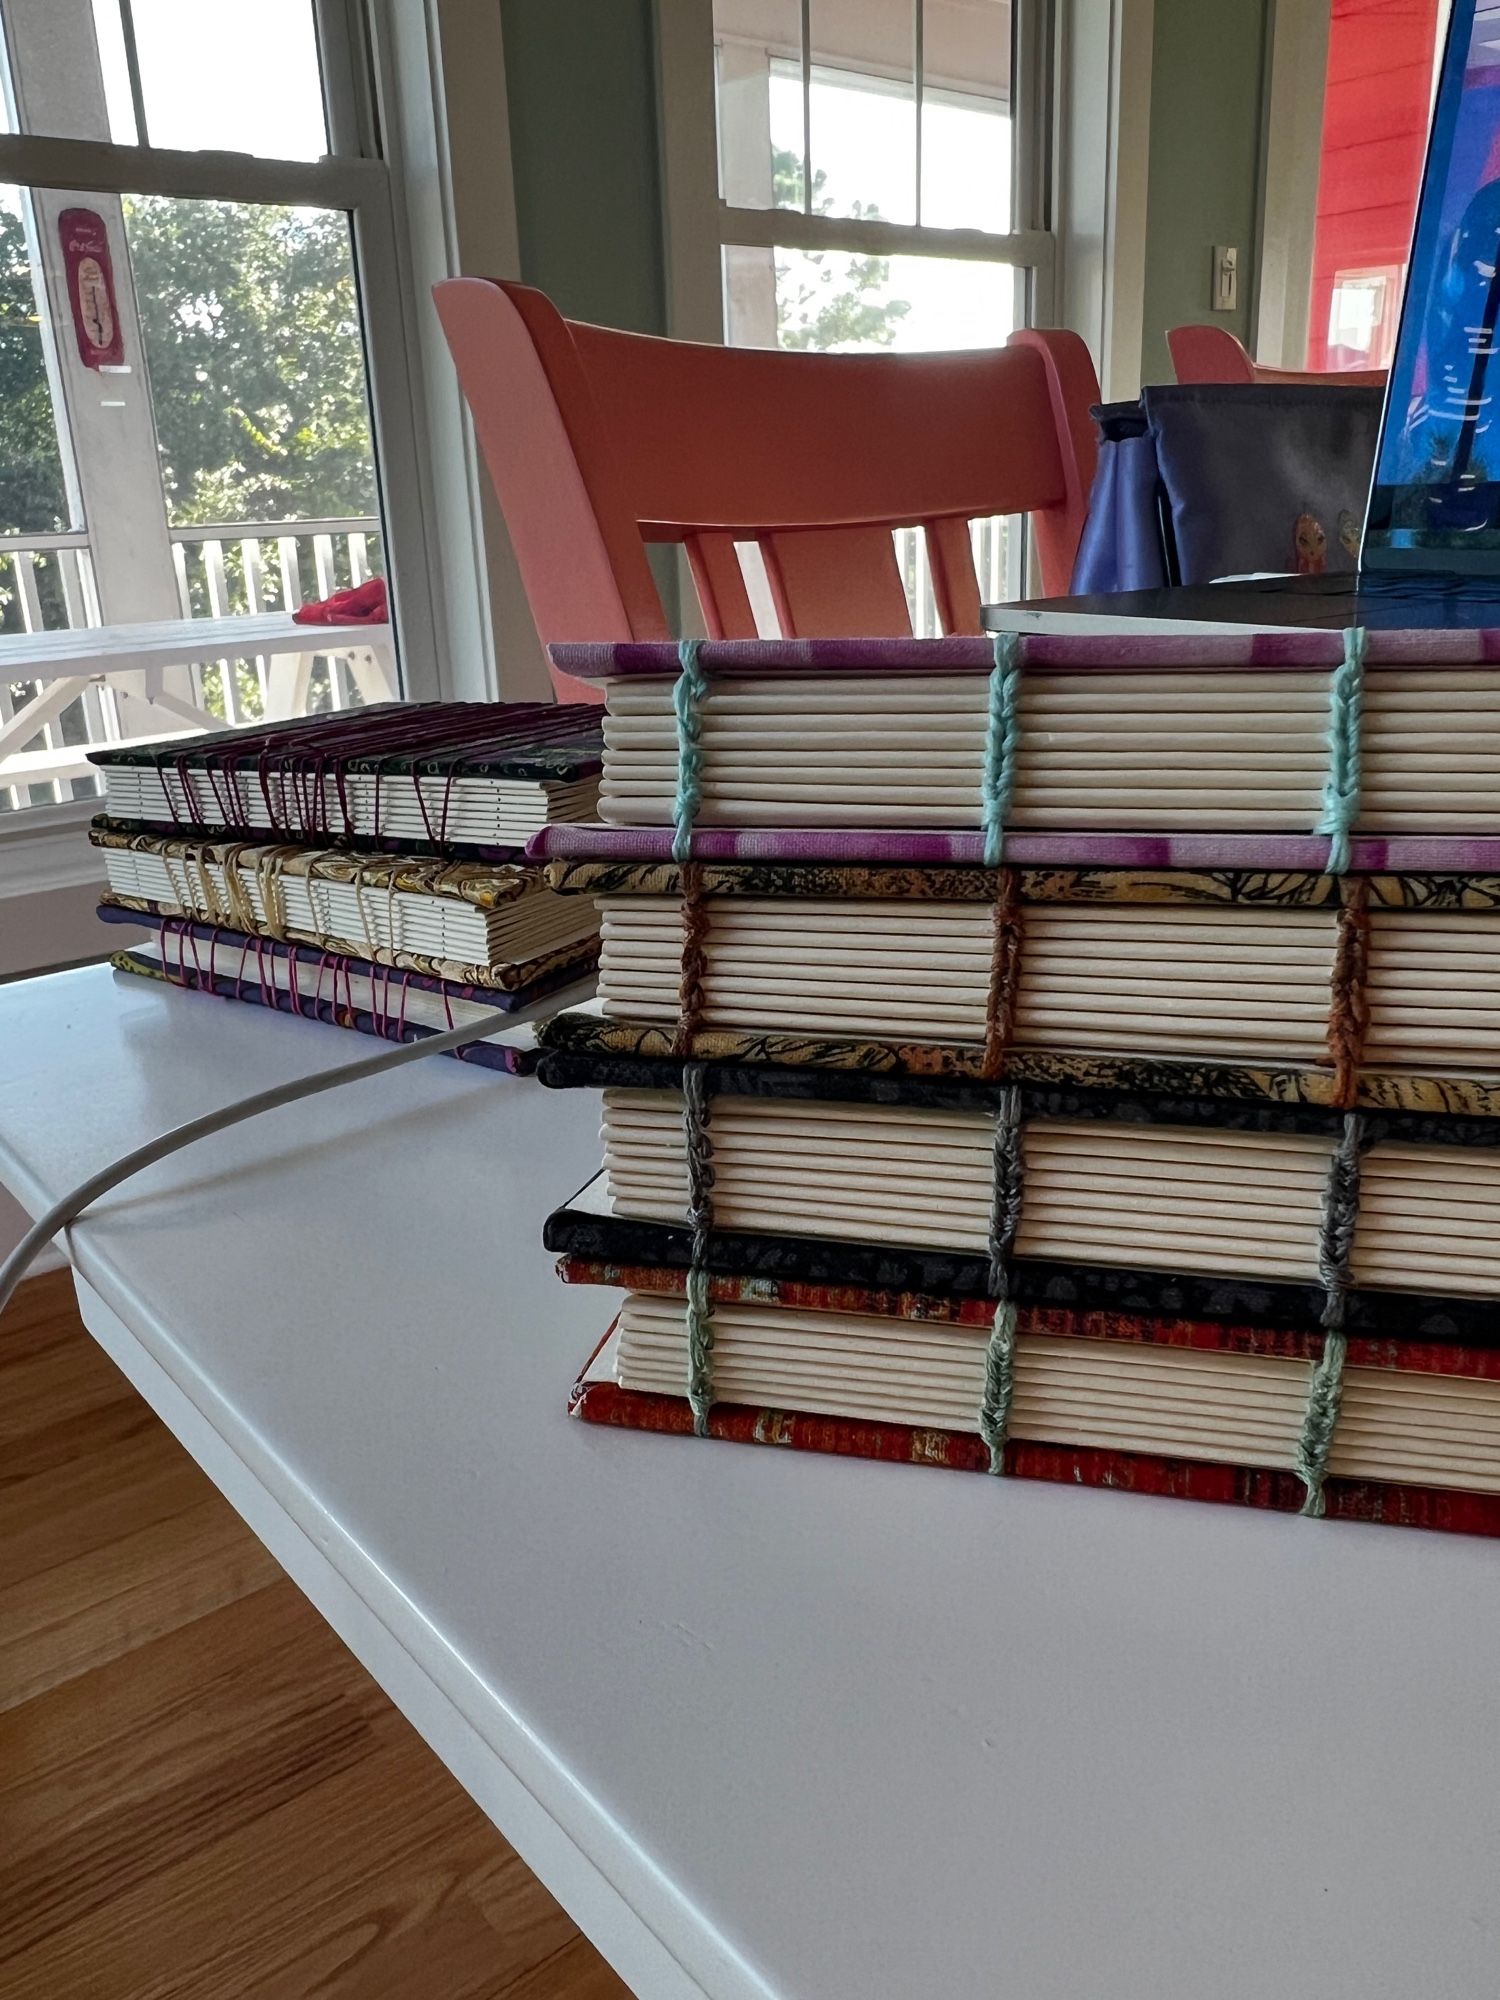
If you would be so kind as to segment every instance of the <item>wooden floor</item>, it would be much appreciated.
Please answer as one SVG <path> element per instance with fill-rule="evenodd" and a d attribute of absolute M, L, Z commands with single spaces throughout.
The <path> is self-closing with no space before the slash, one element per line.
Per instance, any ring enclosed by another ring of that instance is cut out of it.
<path fill-rule="evenodd" d="M 66 1273 L 31 1281 L 0 1322 L 0 1995 L 5 2000 L 418 2000 L 628 2000 L 628 1993 L 82 1329 Z"/>

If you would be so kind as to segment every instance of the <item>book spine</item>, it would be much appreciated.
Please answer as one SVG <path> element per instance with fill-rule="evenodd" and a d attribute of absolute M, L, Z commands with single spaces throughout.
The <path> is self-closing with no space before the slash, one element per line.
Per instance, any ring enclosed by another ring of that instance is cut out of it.
<path fill-rule="evenodd" d="M 179 959 L 197 961 L 194 943 L 225 946 L 257 957 L 266 954 L 318 971 L 327 970 L 396 983 L 397 992 L 404 988 L 511 1012 L 576 983 L 591 969 L 596 954 L 592 946 L 581 947 L 581 958 L 564 962 L 525 984 L 506 991 L 442 979 L 404 968 L 399 971 L 351 954 L 338 953 L 319 946 L 264 937 L 193 919 L 174 917 L 144 917 L 122 906 L 101 902 L 96 913 L 102 922 L 154 928 L 155 940 L 169 968 Z"/>
<path fill-rule="evenodd" d="M 304 996 L 295 1001 L 289 992 L 255 981 L 213 975 L 188 967 L 182 977 L 164 972 L 161 967 L 126 950 L 113 954 L 109 962 L 114 969 L 198 993 L 265 1008 L 391 1041 L 408 1043 L 423 1040 L 441 1031 L 427 1026 L 384 1019 L 377 1020 L 370 1012 Z M 478 1042 L 443 1052 L 472 1064 L 507 1074 L 528 1074 L 534 1066 L 535 1051 Z"/>
<path fill-rule="evenodd" d="M 1296 1473 L 1169 1458 L 1161 1455 L 1010 1440 L 1004 1451 L 1005 1476 L 1300 1514 L 1306 1490 Z M 709 1437 L 722 1440 L 974 1472 L 990 1472 L 988 1449 L 977 1435 L 721 1403 L 709 1411 Z M 1500 1536 L 1500 1497 L 1384 1482 L 1328 1478 L 1323 1487 L 1327 1518 Z M 619 1428 L 693 1437 L 693 1414 L 687 1399 L 627 1390 L 607 1381 L 579 1382 L 570 1401 L 570 1413 L 583 1421 Z"/>
<path fill-rule="evenodd" d="M 1326 1337 L 1321 1329 L 1273 1329 L 1163 1316 L 1089 1311 L 1042 1305 L 1019 1307 L 1018 1335 L 1164 1346 L 1314 1362 L 1321 1357 Z M 794 1310 L 895 1318 L 962 1328 L 987 1339 L 993 1327 L 994 1304 L 988 1299 L 944 1299 L 935 1295 L 723 1274 L 708 1280 L 711 1303 L 779 1306 Z M 1500 1348 L 1406 1339 L 1348 1339 L 1347 1366 L 1500 1382 Z M 556 1267 L 562 1282 L 671 1296 L 685 1295 L 685 1274 L 682 1270 L 564 1255 Z"/>
<path fill-rule="evenodd" d="M 497 968 L 438 958 L 416 952 L 375 947 L 368 962 L 396 970 L 420 973 L 444 985 L 476 987 L 483 992 L 498 991 L 508 993 L 563 972 L 582 980 L 598 961 L 597 941 L 590 940 L 557 948 L 528 961 L 510 963 Z M 109 891 L 101 900 L 101 908 L 113 907 L 157 920 L 196 921 L 178 905 L 169 905 L 154 899 Z M 290 941 L 314 946 L 317 950 L 353 960 L 372 947 L 355 940 L 289 931 L 286 940 L 273 940 L 269 931 L 259 929 L 253 934 L 270 942 Z"/>
<path fill-rule="evenodd" d="M 418 838 L 353 835 L 332 831 L 321 837 L 329 848 L 341 853 L 479 863 L 491 866 L 518 866 L 525 858 L 524 842 L 499 846 L 453 841 L 439 842 Z M 158 839 L 173 838 L 220 842 L 230 841 L 266 844 L 275 841 L 279 835 L 264 826 L 252 827 L 248 823 L 126 819 L 100 813 L 94 822 L 103 830 L 119 836 L 148 835 Z"/>
<path fill-rule="evenodd" d="M 788 1031 L 699 1028 L 688 1037 L 688 1055 L 736 1078 L 736 1088 L 753 1095 L 758 1072 L 764 1094 L 799 1095 L 794 1077 L 804 1077 L 799 1094 L 830 1096 L 842 1088 L 868 1094 L 867 1078 L 879 1076 L 898 1102 L 964 1105 L 966 1091 L 979 1104 L 1006 1085 L 1020 1085 L 1031 1108 L 1052 1115 L 1081 1115 L 1082 1107 L 1107 1097 L 1151 1101 L 1131 1114 L 1136 1121 L 1184 1122 L 1184 1106 L 1197 1105 L 1196 1122 L 1247 1125 L 1256 1115 L 1284 1130 L 1297 1110 L 1312 1114 L 1305 1129 L 1332 1129 L 1342 1114 L 1334 1069 L 1111 1055 L 1014 1047 L 1007 1053 L 1003 1083 L 983 1080 L 984 1051 L 980 1044 L 872 1040 Z M 547 1024 L 545 1081 L 553 1088 L 675 1087 L 683 1059 L 674 1027 L 566 1012 Z M 1500 1118 L 1500 1092 L 1491 1076 L 1365 1069 L 1360 1073 L 1355 1101 L 1374 1118 L 1408 1120 L 1413 1135 L 1428 1129 L 1440 1144 L 1479 1122 Z"/>
<path fill-rule="evenodd" d="M 1029 1259 L 1017 1257 L 1011 1267 L 1012 1295 L 1020 1307 L 1059 1307 L 1082 1313 L 1121 1314 L 1137 1320 L 1168 1319 L 1300 1332 L 1320 1327 L 1324 1296 L 1320 1286 L 1281 1280 L 1258 1281 L 1199 1273 Z M 709 1243 L 709 1273 L 882 1292 L 905 1292 L 993 1303 L 987 1258 L 967 1251 L 930 1250 L 825 1237 L 771 1236 L 723 1229 Z M 1372 1341 L 1500 1347 L 1500 1302 L 1460 1296 L 1355 1289 L 1348 1294 L 1345 1323 L 1348 1335 Z M 686 1270 L 691 1262 L 691 1234 L 684 1226 L 564 1208 L 546 1218 L 543 1247 L 587 1261 Z"/>

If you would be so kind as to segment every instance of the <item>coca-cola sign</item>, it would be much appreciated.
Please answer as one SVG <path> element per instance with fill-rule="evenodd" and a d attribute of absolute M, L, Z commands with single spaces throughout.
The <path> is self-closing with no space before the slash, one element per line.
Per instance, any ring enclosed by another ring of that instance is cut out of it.
<path fill-rule="evenodd" d="M 68 208 L 59 215 L 58 228 L 78 349 L 84 365 L 93 368 L 120 365 L 123 360 L 123 339 L 117 306 L 112 261 L 105 221 L 97 212 L 84 208 Z"/>

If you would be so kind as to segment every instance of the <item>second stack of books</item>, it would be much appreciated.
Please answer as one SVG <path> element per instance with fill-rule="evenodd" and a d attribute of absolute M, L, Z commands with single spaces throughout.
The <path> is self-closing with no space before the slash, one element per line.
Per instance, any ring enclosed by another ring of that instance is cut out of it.
<path fill-rule="evenodd" d="M 599 1002 L 544 1027 L 543 1081 L 603 1090 L 605 1172 L 547 1224 L 566 1279 L 624 1289 L 622 1310 L 575 1392 L 575 1413 L 598 1421 L 1381 1520 L 1500 1533 L 1500 801 L 1500 680 L 1478 635 L 1145 635 L 1099 640 L 824 642 L 559 649 L 559 668 L 606 683 L 606 758 L 598 824 L 546 828 L 531 844 L 557 892 L 600 899 L 604 938 Z"/>
<path fill-rule="evenodd" d="M 119 969 L 400 1041 L 467 1025 L 484 1013 L 515 1014 L 590 977 L 598 963 L 598 922 L 591 902 L 557 895 L 523 856 L 526 838 L 549 824 L 589 817 L 596 805 L 602 747 L 597 710 L 523 704 L 385 705 L 157 745 L 129 745 L 93 754 L 106 777 L 105 807 L 90 836 L 103 855 L 108 885 L 100 917 L 151 928 L 150 943 L 115 955 Z M 530 1067 L 529 1037 L 509 1034 L 468 1044 L 460 1053 L 494 1069 Z"/>

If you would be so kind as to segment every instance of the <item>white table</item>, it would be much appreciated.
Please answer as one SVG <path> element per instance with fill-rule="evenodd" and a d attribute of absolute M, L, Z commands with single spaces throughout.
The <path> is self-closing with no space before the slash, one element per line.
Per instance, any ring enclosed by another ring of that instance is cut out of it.
<path fill-rule="evenodd" d="M 566 1421 L 566 1387 L 608 1316 L 608 1294 L 557 1286 L 537 1236 L 543 1212 L 593 1170 L 597 1105 L 437 1059 L 242 1127 L 120 1189 L 72 1233 L 87 1324 L 531 1865 L 641 1995 L 866 2000 L 1490 2000 L 1500 1982 L 1500 1548 L 1484 1542 L 604 1431 Z M 366 1054 L 365 1040 L 89 971 L 0 988 L 0 1175 L 33 1209 L 145 1134 L 281 1078 Z"/>
<path fill-rule="evenodd" d="M 66 750 L 15 754 L 69 705 L 89 682 L 138 675 L 134 691 L 155 711 L 166 728 L 220 729 L 225 722 L 164 685 L 165 668 L 227 658 L 268 657 L 266 720 L 276 720 L 303 712 L 313 661 L 320 656 L 344 656 L 366 701 L 392 700 L 396 689 L 392 627 L 388 624 L 298 625 L 288 611 L 205 619 L 186 619 L 0 635 L 0 686 L 20 681 L 36 682 L 36 692 L 8 718 L 0 714 L 0 760 L 12 759 L 6 775 L 12 783 L 78 775 L 87 746 L 69 756 Z"/>

